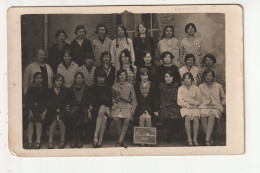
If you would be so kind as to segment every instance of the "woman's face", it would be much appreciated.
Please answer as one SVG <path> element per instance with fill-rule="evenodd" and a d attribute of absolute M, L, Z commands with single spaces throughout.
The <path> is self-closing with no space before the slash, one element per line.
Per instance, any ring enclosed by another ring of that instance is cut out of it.
<path fill-rule="evenodd" d="M 46 54 L 45 56 L 45 51 L 43 50 L 39 50 L 38 53 L 37 57 L 37 61 L 43 63 L 45 62 Z"/>
<path fill-rule="evenodd" d="M 105 27 L 99 27 L 98 31 L 98 35 L 101 37 L 104 37 L 106 32 Z"/>
<path fill-rule="evenodd" d="M 75 79 L 75 83 L 78 85 L 82 85 L 84 81 L 83 76 L 78 74 Z"/>
<path fill-rule="evenodd" d="M 93 63 L 93 59 L 91 58 L 85 58 L 85 61 L 86 65 L 90 67 L 90 65 L 91 67 Z"/>
<path fill-rule="evenodd" d="M 119 37 L 121 37 L 125 36 L 125 31 L 122 29 L 124 28 L 118 27 L 117 32 Z"/>
<path fill-rule="evenodd" d="M 141 81 L 143 82 L 147 82 L 148 80 L 148 75 L 147 74 L 145 75 L 141 75 Z"/>
<path fill-rule="evenodd" d="M 84 29 L 79 29 L 77 32 L 77 38 L 84 38 L 86 34 Z"/>
<path fill-rule="evenodd" d="M 173 36 L 173 32 L 172 28 L 166 28 L 165 32 L 165 36 L 169 38 L 171 38 Z"/>
<path fill-rule="evenodd" d="M 57 38 L 59 42 L 64 42 L 65 38 L 65 34 L 63 33 L 59 33 L 58 37 Z"/>
<path fill-rule="evenodd" d="M 150 54 L 151 53 L 147 53 L 144 58 L 145 65 L 146 64 L 150 64 L 152 59 L 152 58 Z"/>
<path fill-rule="evenodd" d="M 187 30 L 187 34 L 190 35 L 194 35 L 195 33 L 195 28 L 191 26 L 189 26 L 189 28 Z"/>
<path fill-rule="evenodd" d="M 184 83 L 186 86 L 190 86 L 192 84 L 192 80 L 191 79 L 187 74 L 184 79 Z"/>
<path fill-rule="evenodd" d="M 138 28 L 139 30 L 140 35 L 141 34 L 145 34 L 146 33 L 146 29 L 141 23 Z"/>
<path fill-rule="evenodd" d="M 35 85 L 39 86 L 40 85 L 41 85 L 43 80 L 42 75 L 37 75 L 34 80 Z"/>
<path fill-rule="evenodd" d="M 110 55 L 104 55 L 103 60 L 103 64 L 110 64 Z"/>
<path fill-rule="evenodd" d="M 166 84 L 171 84 L 173 81 L 173 76 L 169 75 L 171 74 L 166 73 L 165 76 L 165 80 Z"/>
<path fill-rule="evenodd" d="M 129 57 L 124 54 L 126 53 L 122 53 L 122 63 L 124 64 L 128 64 L 129 62 Z"/>
<path fill-rule="evenodd" d="M 194 63 L 194 59 L 192 58 L 187 58 L 186 63 L 186 64 L 188 67 L 192 67 Z"/>
<path fill-rule="evenodd" d="M 167 55 L 163 58 L 164 64 L 171 64 L 171 60 L 172 62 L 170 55 L 169 54 Z"/>
<path fill-rule="evenodd" d="M 103 85 L 105 82 L 105 77 L 101 76 L 98 76 L 97 78 L 97 82 L 99 85 Z"/>
<path fill-rule="evenodd" d="M 213 77 L 212 72 L 209 72 L 209 73 L 205 75 L 205 82 L 208 83 L 214 82 L 213 81 Z"/>
<path fill-rule="evenodd" d="M 205 61 L 205 65 L 208 67 L 211 67 L 213 64 L 213 60 L 211 58 L 207 57 L 206 57 Z"/>
<path fill-rule="evenodd" d="M 121 82 L 125 82 L 126 80 L 126 73 L 124 72 L 120 74 L 119 77 L 119 81 Z"/>
<path fill-rule="evenodd" d="M 65 53 L 64 57 L 64 61 L 66 64 L 70 64 L 71 63 L 71 59 L 72 59 L 70 55 L 67 53 Z"/>
<path fill-rule="evenodd" d="M 62 77 L 59 77 L 58 79 L 54 81 L 54 83 L 55 87 L 60 88 L 62 86 L 63 82 L 63 81 Z"/>

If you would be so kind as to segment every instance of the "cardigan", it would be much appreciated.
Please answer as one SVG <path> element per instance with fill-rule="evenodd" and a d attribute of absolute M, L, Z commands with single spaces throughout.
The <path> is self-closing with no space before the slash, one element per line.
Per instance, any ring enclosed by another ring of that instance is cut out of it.
<path fill-rule="evenodd" d="M 85 38 L 84 39 L 81 46 L 80 46 L 76 40 L 75 38 L 71 43 L 71 52 L 72 50 L 71 54 L 74 61 L 76 63 L 80 66 L 82 66 L 85 62 L 85 57 L 87 52 L 89 52 L 93 53 L 92 46 L 92 44 L 90 40 Z"/>
<path fill-rule="evenodd" d="M 74 77 L 77 72 L 79 67 L 78 66 L 75 62 L 72 61 L 68 68 L 65 67 L 63 63 L 60 63 L 57 69 L 57 73 L 62 75 L 64 77 L 64 81 L 63 86 L 67 87 L 67 88 L 71 87 L 71 86 L 74 82 Z"/>

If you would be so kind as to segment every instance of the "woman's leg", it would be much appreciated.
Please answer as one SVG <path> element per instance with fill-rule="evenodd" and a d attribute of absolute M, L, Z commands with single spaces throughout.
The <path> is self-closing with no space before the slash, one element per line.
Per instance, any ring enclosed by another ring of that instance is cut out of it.
<path fill-rule="evenodd" d="M 103 136 L 106 128 L 107 118 L 108 117 L 104 116 L 103 119 L 100 132 L 99 137 L 99 142 L 102 142 L 103 140 Z"/>
<path fill-rule="evenodd" d="M 125 136 L 130 123 L 130 118 L 125 118 L 123 124 L 122 129 L 120 134 L 119 143 L 123 143 L 124 141 Z"/>
<path fill-rule="evenodd" d="M 208 121 L 208 117 L 201 117 L 201 121 L 203 129 L 206 135 L 207 131 Z"/>
<path fill-rule="evenodd" d="M 104 115 L 105 113 L 104 106 L 101 106 L 99 110 L 98 115 L 96 122 L 96 126 L 94 136 L 94 142 L 98 142 L 98 139 L 100 132 L 103 121 L 105 115 Z"/>
<path fill-rule="evenodd" d="M 58 123 L 60 128 L 61 137 L 60 142 L 65 142 L 65 125 L 61 119 Z"/>
<path fill-rule="evenodd" d="M 118 137 L 120 137 L 121 131 L 121 119 L 117 118 L 114 118 L 116 129 L 117 129 Z"/>
<path fill-rule="evenodd" d="M 42 126 L 40 122 L 36 122 L 36 137 L 37 135 L 36 143 L 40 143 L 41 141 L 42 130 Z"/>
<path fill-rule="evenodd" d="M 197 139 L 199 127 L 199 119 L 196 115 L 196 117 L 194 117 L 193 122 L 193 142 L 196 143 L 197 143 Z"/>
<path fill-rule="evenodd" d="M 53 137 L 56 129 L 57 123 L 57 122 L 58 121 L 54 120 L 51 125 L 50 127 L 49 138 L 49 143 L 53 143 Z"/>
<path fill-rule="evenodd" d="M 151 120 L 151 116 L 149 115 L 145 115 L 145 127 L 151 127 L 152 125 Z"/>
<path fill-rule="evenodd" d="M 139 126 L 141 127 L 145 127 L 145 114 L 142 114 L 139 118 Z"/>
<path fill-rule="evenodd" d="M 207 128 L 206 136 L 206 140 L 204 141 L 209 141 L 211 138 L 212 132 L 214 127 L 215 119 L 215 115 L 210 115 L 209 118 Z"/>
<path fill-rule="evenodd" d="M 190 116 L 186 115 L 185 118 L 185 128 L 187 136 L 188 143 L 189 145 L 192 144 L 191 133 L 191 127 L 190 120 L 191 122 Z"/>
<path fill-rule="evenodd" d="M 27 131 L 28 143 L 31 144 L 32 143 L 33 129 L 33 122 L 29 122 L 28 124 Z"/>

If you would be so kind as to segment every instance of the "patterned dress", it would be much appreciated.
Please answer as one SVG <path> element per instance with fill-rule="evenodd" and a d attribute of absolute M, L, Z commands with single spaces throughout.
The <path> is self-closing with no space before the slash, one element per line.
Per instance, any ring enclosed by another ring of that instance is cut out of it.
<path fill-rule="evenodd" d="M 84 81 L 87 86 L 91 86 L 94 85 L 94 78 L 96 67 L 94 66 L 93 65 L 90 71 L 90 73 L 88 70 L 86 66 L 87 65 L 84 65 L 78 68 L 78 72 L 79 72 L 83 73 L 84 77 Z"/>
<path fill-rule="evenodd" d="M 95 59 L 94 62 L 94 66 L 96 66 L 96 67 L 101 65 L 101 61 L 100 59 L 102 52 L 106 51 L 110 51 L 110 45 L 112 40 L 106 37 L 103 43 L 101 42 L 99 38 L 94 39 L 92 42 L 92 46 Z"/>

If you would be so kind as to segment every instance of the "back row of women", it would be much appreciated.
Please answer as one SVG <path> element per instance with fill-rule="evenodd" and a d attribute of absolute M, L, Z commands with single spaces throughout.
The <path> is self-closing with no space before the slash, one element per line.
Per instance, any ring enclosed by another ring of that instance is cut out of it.
<path fill-rule="evenodd" d="M 92 41 L 85 38 L 86 30 L 84 26 L 77 26 L 75 31 L 76 37 L 70 45 L 65 43 L 66 33 L 63 29 L 56 32 L 57 43 L 49 51 L 48 65 L 45 61 L 46 55 L 43 49 L 38 48 L 36 62 L 29 64 L 25 70 L 23 80 L 23 86 L 27 107 L 29 111 L 27 132 L 28 136 L 27 148 L 32 148 L 33 125 L 36 125 L 36 141 L 33 148 L 41 148 L 41 134 L 45 132 L 42 125 L 47 118 L 50 122 L 50 128 L 48 148 L 53 149 L 53 136 L 58 124 L 60 128 L 61 138 L 59 148 L 65 148 L 65 129 L 71 140 L 71 147 L 82 147 L 83 131 L 87 137 L 93 137 L 93 143 L 95 147 L 101 147 L 107 120 L 111 117 L 115 122 L 119 138 L 116 146 L 126 146 L 125 136 L 131 120 L 138 120 L 140 126 L 152 126 L 154 119 L 160 117 L 163 123 L 165 139 L 169 142 L 178 137 L 183 124 L 181 117 L 185 119 L 185 127 L 189 146 L 199 145 L 197 139 L 200 117 L 205 134 L 205 145 L 213 145 L 213 140 L 211 136 L 214 126 L 215 117 L 219 119 L 225 103 L 225 96 L 223 88 L 223 79 L 215 67 L 216 59 L 212 54 L 207 54 L 202 58 L 202 44 L 194 35 L 196 28 L 194 24 L 190 23 L 186 25 L 185 32 L 189 35 L 180 42 L 174 36 L 174 29 L 171 25 L 164 27 L 163 38 L 158 44 L 158 54 L 161 58 L 159 67 L 154 63 L 155 49 L 153 38 L 147 35 L 147 29 L 145 24 L 141 22 L 138 26 L 139 36 L 132 41 L 127 34 L 126 28 L 122 25 L 117 26 L 116 39 L 112 41 L 107 37 L 107 31 L 105 25 L 98 25 L 96 31 L 98 38 Z M 191 136 L 191 119 L 193 123 L 193 140 Z"/>

